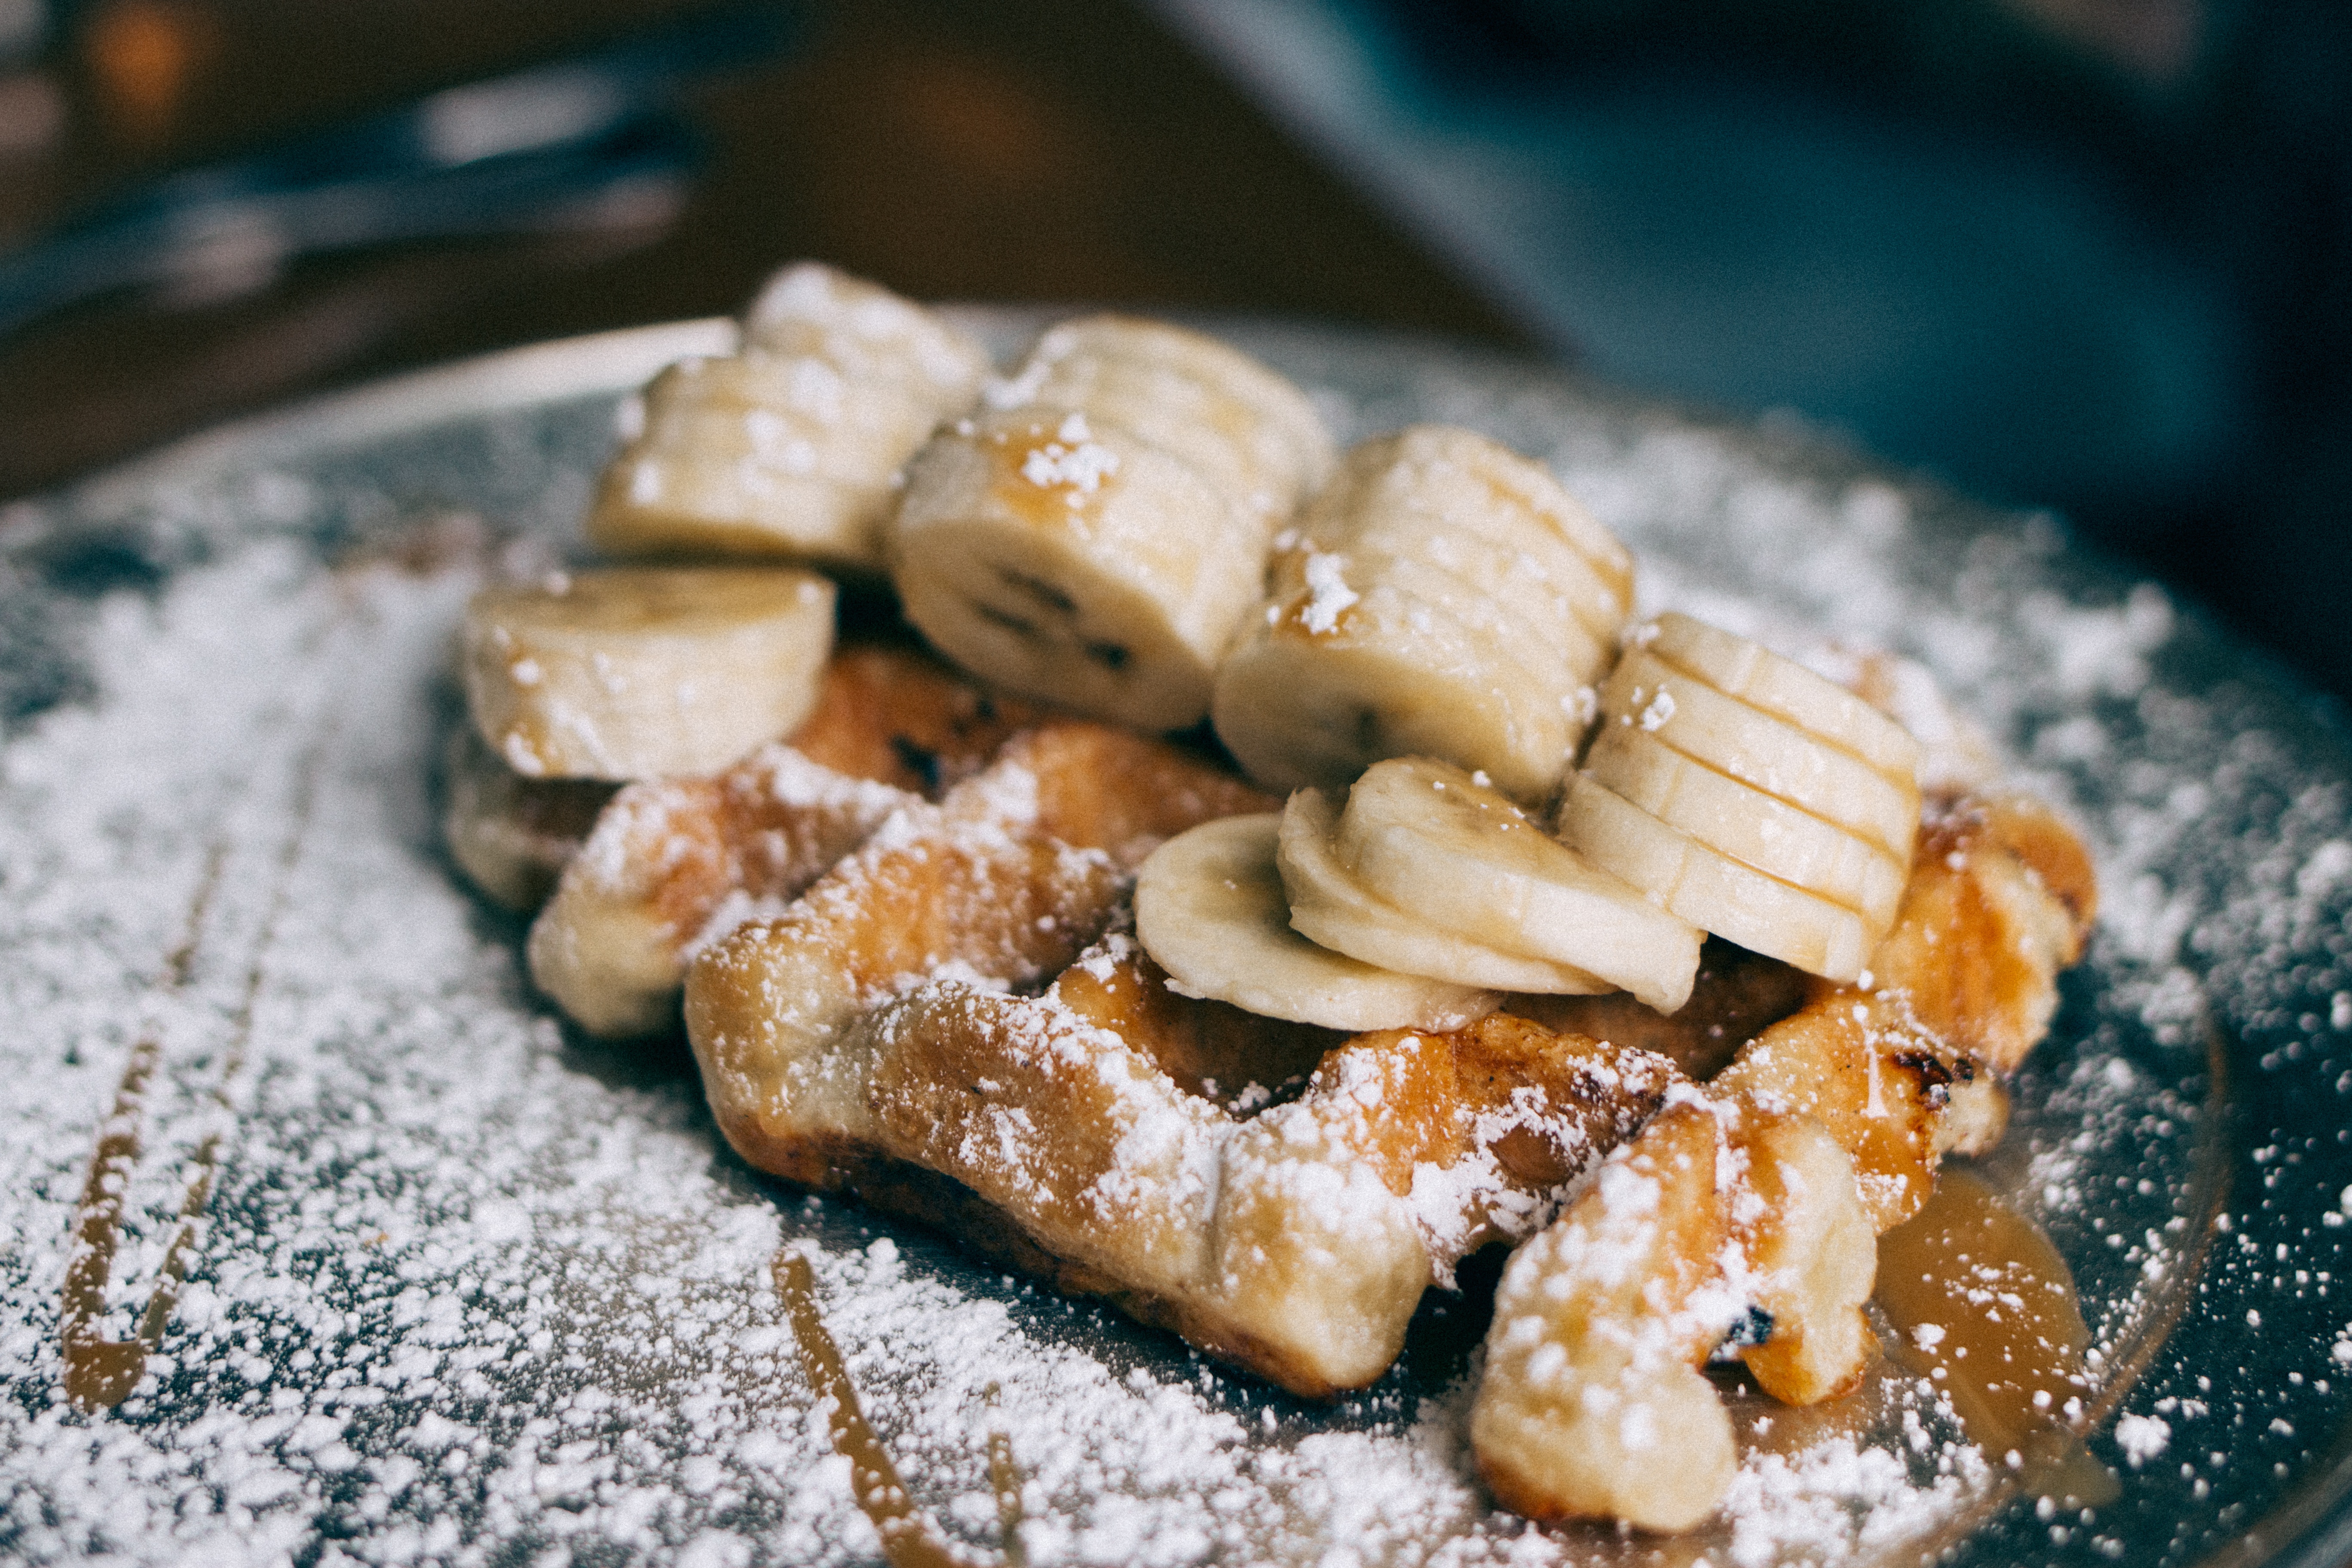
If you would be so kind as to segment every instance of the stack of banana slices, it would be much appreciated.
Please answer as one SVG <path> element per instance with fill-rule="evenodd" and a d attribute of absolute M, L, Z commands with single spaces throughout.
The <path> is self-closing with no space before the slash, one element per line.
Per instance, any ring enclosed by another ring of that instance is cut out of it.
<path fill-rule="evenodd" d="M 695 554 L 790 559 L 859 578 L 878 578 L 883 569 L 883 532 L 905 462 L 941 420 L 961 415 L 975 400 L 990 364 L 983 349 L 933 311 L 821 264 L 803 262 L 772 279 L 746 317 L 742 352 L 730 357 L 686 359 L 662 373 L 624 413 L 627 445 L 607 469 L 585 528 L 592 544 L 613 556 Z"/>
<path fill-rule="evenodd" d="M 1276 1017 L 1342 1029 L 1459 1027 L 1499 1005 L 1502 992 L 1585 994 L 1622 989 L 1664 1013 L 1686 1001 L 1696 977 L 1701 933 L 1614 876 L 1589 865 L 1507 796 L 1454 765 L 1417 757 L 1377 763 L 1357 780 L 1339 809 L 1321 790 L 1297 790 L 1280 814 L 1210 823 L 1167 843 L 1139 871 L 1135 908 L 1138 939 L 1181 989 Z"/>
<path fill-rule="evenodd" d="M 1469 431 L 1423 426 L 1358 446 L 1273 552 L 1265 605 L 1218 670 L 1213 711 L 1218 737 L 1260 783 L 1297 789 L 1278 820 L 1204 827 L 1162 848 L 1138 883 L 1138 937 L 1180 986 L 1262 1013 L 1335 1027 L 1428 1027 L 1503 993 L 1583 994 L 1622 989 L 1664 1013 L 1689 996 L 1703 934 L 1711 932 L 1839 983 L 1854 981 L 1895 915 L 1919 818 L 1919 747 L 1901 727 L 1843 689 L 1748 639 L 1673 614 L 1627 637 L 1633 560 L 1541 468 Z M 1570 770 L 1597 711 L 1603 721 L 1580 772 Z M 1559 797 L 1559 820 L 1547 825 L 1529 805 Z"/>
<path fill-rule="evenodd" d="M 1722 937 L 1843 984 L 1856 981 L 1894 920 L 1906 881 L 1921 810 L 1918 742 L 1895 721 L 1833 682 L 1748 640 L 1678 614 L 1665 614 L 1634 637 L 1603 691 L 1601 725 L 1559 808 L 1559 834 L 1591 862 L 1632 882 L 1660 906 Z"/>
<path fill-rule="evenodd" d="M 444 831 L 462 870 L 490 898 L 528 910 L 544 898 L 616 782 L 711 775 L 800 725 L 813 707 L 834 636 L 835 580 L 877 580 L 885 570 L 884 531 L 910 457 L 940 424 L 972 408 L 991 365 L 984 349 L 936 311 L 824 265 L 806 261 L 779 271 L 748 310 L 739 354 L 673 364 L 624 408 L 624 446 L 606 468 L 585 525 L 590 542 L 607 557 L 655 560 L 485 590 L 470 605 L 462 641 L 463 678 L 477 741 L 449 749 Z"/>
<path fill-rule="evenodd" d="M 1672 613 L 1635 632 L 1601 696 L 1601 724 L 1580 769 L 1566 779 L 1553 831 L 1481 773 L 1423 756 L 1384 759 L 1360 773 L 1343 798 L 1304 787 L 1262 826 L 1213 825 L 1172 842 L 1143 867 L 1137 901 L 1138 938 L 1184 989 L 1295 1020 L 1357 1029 L 1386 1007 L 1385 1027 L 1431 1027 L 1491 992 L 1579 994 L 1623 989 L 1661 1013 L 1676 1010 L 1691 993 L 1702 933 L 1712 933 L 1838 984 L 1855 984 L 1898 911 L 1920 816 L 1919 745 L 1899 724 L 1833 682 L 1741 637 Z M 1273 868 L 1242 856 L 1271 839 Z M 1426 977 L 1421 992 L 1399 991 L 1398 973 Z"/>

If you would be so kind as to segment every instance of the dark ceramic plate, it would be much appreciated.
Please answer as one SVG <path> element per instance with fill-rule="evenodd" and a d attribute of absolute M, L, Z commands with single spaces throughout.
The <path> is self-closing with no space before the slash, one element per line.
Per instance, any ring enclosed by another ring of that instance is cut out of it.
<path fill-rule="evenodd" d="M 1461 1446 L 1478 1297 L 1432 1298 L 1399 1367 L 1368 1393 L 1328 1408 L 1294 1402 L 1092 1304 L 1066 1301 L 976 1265 L 946 1240 L 757 1178 L 716 1137 L 679 1047 L 602 1047 L 565 1033 L 520 978 L 518 926 L 467 895 L 436 844 L 434 756 L 452 717 L 447 641 L 467 592 L 494 563 L 566 556 L 620 396 L 674 356 L 724 348 L 730 330 L 707 322 L 558 343 L 416 376 L 199 439 L 0 521 L 0 1554 L 23 1561 L 774 1563 L 860 1560 L 879 1552 L 773 1290 L 771 1260 L 796 1241 L 866 1414 L 937 1531 L 987 1554 L 1011 1536 L 1029 1562 L 1586 1562 L 2334 1563 L 2347 1547 L 2352 1310 L 2345 1258 L 2352 1082 L 2352 757 L 2315 699 L 2176 602 L 2071 546 L 2048 521 L 1996 513 L 1876 467 L 1804 430 L 1713 426 L 1519 363 L 1398 339 L 1287 324 L 1210 323 L 1310 386 L 1343 439 L 1421 418 L 1472 424 L 1549 461 L 1642 558 L 1646 596 L 1780 639 L 1843 638 L 1915 658 L 1996 742 L 2011 774 L 2072 811 L 2096 847 L 2106 910 L 2053 1032 L 2017 1087 L 2014 1130 L 1970 1174 L 2063 1258 L 2092 1338 L 2071 1451 L 1988 1455 L 1901 1366 L 1882 1365 L 1862 1396 L 1800 1417 L 1740 1405 L 1748 1452 L 1727 1520 L 1684 1541 L 1528 1529 L 1484 1498 Z M 1040 318 L 983 310 L 966 316 L 1009 354 Z"/>

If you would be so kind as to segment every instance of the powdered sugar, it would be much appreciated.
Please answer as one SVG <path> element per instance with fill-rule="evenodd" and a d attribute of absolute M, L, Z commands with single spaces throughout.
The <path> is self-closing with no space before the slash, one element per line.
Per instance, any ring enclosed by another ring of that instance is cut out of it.
<path fill-rule="evenodd" d="M 1308 631 L 1321 636 L 1337 629 L 1341 613 L 1360 601 L 1360 595 L 1348 585 L 1344 574 L 1346 563 L 1342 557 L 1326 552 L 1308 552 L 1301 569 L 1310 595 L 1298 612 L 1300 623 Z"/>
<path fill-rule="evenodd" d="M 2170 1444 L 2171 1426 L 2159 1416 L 2135 1414 L 2124 1415 L 2116 1426 L 2116 1441 L 2132 1468 L 2138 1468 L 2148 1460 L 2160 1457 Z"/>
<path fill-rule="evenodd" d="M 1071 506 L 1077 506 L 1119 470 L 1120 459 L 1115 450 L 1096 440 L 1084 415 L 1073 412 L 1065 416 L 1051 440 L 1028 452 L 1021 468 L 1024 479 L 1041 488 L 1066 488 Z"/>

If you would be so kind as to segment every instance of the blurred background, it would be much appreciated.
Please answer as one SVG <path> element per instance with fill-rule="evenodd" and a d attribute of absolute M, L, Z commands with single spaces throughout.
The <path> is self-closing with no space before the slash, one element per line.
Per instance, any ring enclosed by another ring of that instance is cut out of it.
<path fill-rule="evenodd" d="M 2352 684 L 2352 7 L 2335 0 L 0 0 L 0 504 L 232 414 L 403 368 L 560 334 L 736 310 L 776 264 L 817 256 L 919 297 L 1277 311 L 1498 344 L 1560 358 L 1620 384 L 1748 416 L 1797 417 L 1993 500 L 2058 510 L 2085 536 L 2174 582 L 2339 695 Z"/>

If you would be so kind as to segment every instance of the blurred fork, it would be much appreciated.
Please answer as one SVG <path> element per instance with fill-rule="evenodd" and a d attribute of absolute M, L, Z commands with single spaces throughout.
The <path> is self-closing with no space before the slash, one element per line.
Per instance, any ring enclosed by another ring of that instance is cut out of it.
<path fill-rule="evenodd" d="M 673 101 L 683 78 L 771 55 L 785 41 L 782 13 L 764 5 L 720 11 L 579 58 L 449 89 L 261 153 L 178 173 L 101 206 L 74 225 L 0 257 L 0 337 L 63 307 L 126 287 L 165 288 L 185 299 L 215 298 L 258 286 L 295 257 L 403 241 L 553 230 L 662 219 L 683 202 L 698 147 Z"/>

